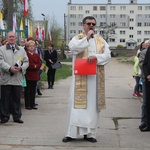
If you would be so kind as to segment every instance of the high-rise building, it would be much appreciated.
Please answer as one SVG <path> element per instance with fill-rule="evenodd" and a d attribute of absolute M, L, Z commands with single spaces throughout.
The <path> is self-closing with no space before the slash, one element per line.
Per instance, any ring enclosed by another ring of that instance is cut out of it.
<path fill-rule="evenodd" d="M 113 4 L 111 0 L 110 0 L 105 4 L 74 4 L 70 1 L 67 6 L 68 6 L 68 10 L 66 20 L 67 18 L 66 25 L 66 32 L 67 30 L 66 39 L 67 44 L 73 36 L 80 33 L 83 29 L 82 26 L 82 19 L 86 16 L 94 16 L 97 22 L 95 33 L 100 35 L 104 37 L 104 38 L 109 44 L 111 48 L 116 47 L 119 45 L 123 45 L 121 46 L 128 48 L 126 49 L 131 49 L 136 48 L 134 47 L 138 45 L 145 39 L 149 39 L 150 37 L 150 3 L 146 3 L 140 4 L 137 3 L 137 0 L 130 0 L 129 3 L 123 4 Z"/>

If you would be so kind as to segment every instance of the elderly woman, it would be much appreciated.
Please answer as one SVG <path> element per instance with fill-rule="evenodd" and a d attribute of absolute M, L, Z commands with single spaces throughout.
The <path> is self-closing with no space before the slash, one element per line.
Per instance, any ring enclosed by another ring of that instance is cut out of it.
<path fill-rule="evenodd" d="M 35 46 L 35 42 L 31 40 L 26 43 L 27 52 L 26 50 L 27 54 L 27 55 L 29 59 L 29 67 L 27 68 L 25 77 L 26 77 L 27 86 L 25 88 L 25 108 L 28 109 L 37 109 L 37 107 L 35 105 L 35 94 L 37 81 L 39 80 L 39 76 L 38 72 L 41 66 L 41 62 L 40 57 L 38 54 L 34 53 Z"/>

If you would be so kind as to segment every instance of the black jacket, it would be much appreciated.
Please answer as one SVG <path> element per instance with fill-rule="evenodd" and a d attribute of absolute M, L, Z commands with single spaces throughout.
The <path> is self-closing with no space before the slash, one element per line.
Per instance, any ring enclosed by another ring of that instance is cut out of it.
<path fill-rule="evenodd" d="M 54 64 L 56 62 L 58 58 L 57 52 L 58 51 L 54 50 L 50 53 L 50 50 L 46 50 L 44 55 L 44 59 L 46 62 L 47 67 L 51 68 L 51 62 L 50 64 L 49 60 L 50 58 L 53 62 Z"/>
<path fill-rule="evenodd" d="M 143 72 L 146 79 L 147 79 L 147 76 L 150 75 L 150 45 L 147 50 L 143 64 Z"/>

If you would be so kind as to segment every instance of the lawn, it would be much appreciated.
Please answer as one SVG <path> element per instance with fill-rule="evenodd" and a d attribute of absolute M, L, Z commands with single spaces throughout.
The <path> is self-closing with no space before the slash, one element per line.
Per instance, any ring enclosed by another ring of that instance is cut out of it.
<path fill-rule="evenodd" d="M 72 75 L 72 67 L 73 66 L 69 65 L 62 64 L 62 68 L 56 70 L 55 81 L 62 80 L 60 79 L 65 79 Z M 42 78 L 39 80 L 43 81 L 47 81 L 47 74 L 44 72 L 43 71 L 40 77 Z"/>

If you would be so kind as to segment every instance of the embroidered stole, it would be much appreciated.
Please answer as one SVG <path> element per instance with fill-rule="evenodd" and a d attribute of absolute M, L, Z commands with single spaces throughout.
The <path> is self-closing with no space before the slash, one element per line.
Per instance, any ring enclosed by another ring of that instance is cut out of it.
<path fill-rule="evenodd" d="M 83 75 L 76 75 L 75 78 L 75 86 L 74 103 L 74 107 L 78 109 L 86 109 L 87 105 L 87 76 Z M 96 85 L 95 89 L 96 88 L 97 107 L 98 111 L 100 111 L 100 109 L 102 109 L 106 108 L 105 101 L 105 85 L 104 70 L 104 66 L 97 65 Z M 104 52 L 104 42 L 102 38 L 96 35 L 94 35 L 94 36 L 96 43 L 97 49 L 97 53 L 99 53 L 99 54 Z M 87 54 L 87 50 L 86 48 L 83 52 L 78 54 L 76 58 L 77 59 L 85 59 L 89 56 Z M 82 33 L 78 35 L 77 36 L 78 39 L 81 39 L 86 36 L 84 35 L 86 34 Z"/>

